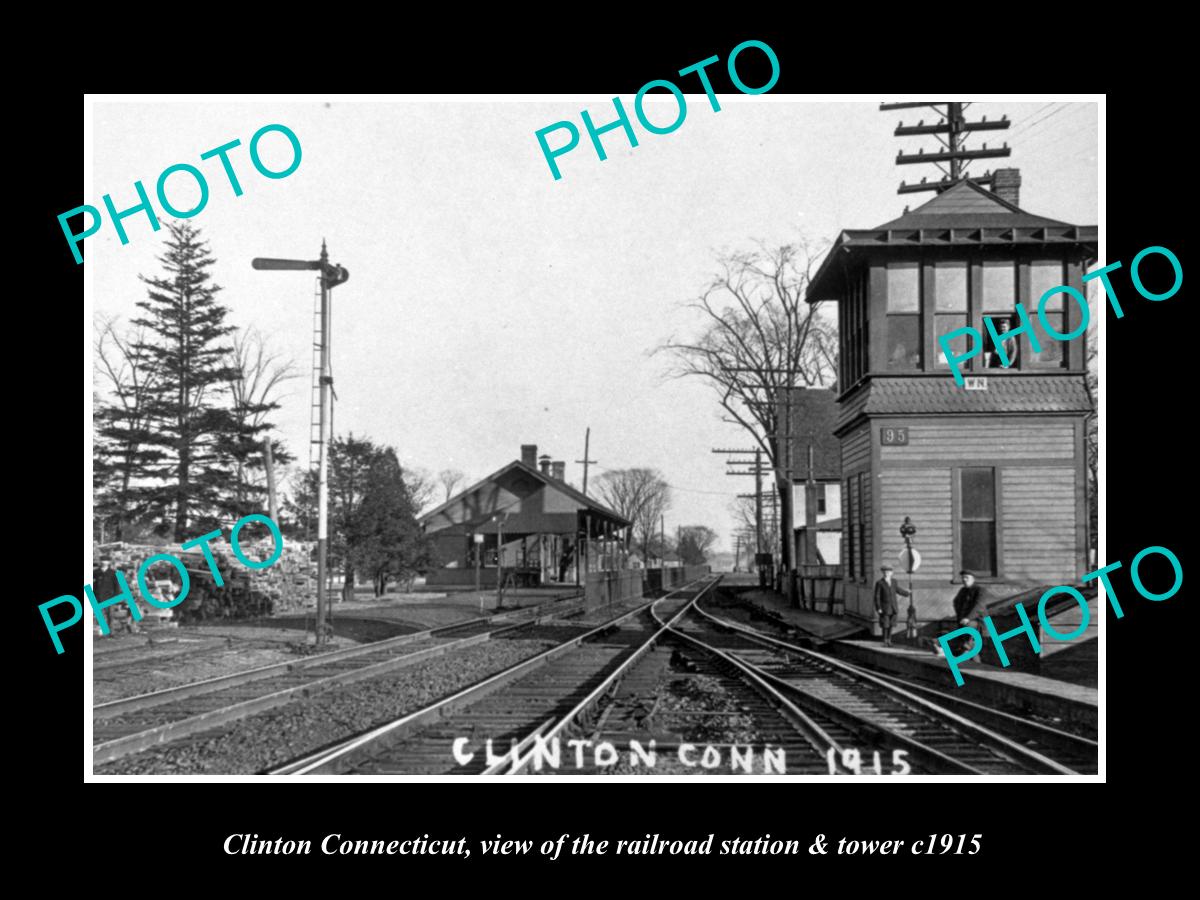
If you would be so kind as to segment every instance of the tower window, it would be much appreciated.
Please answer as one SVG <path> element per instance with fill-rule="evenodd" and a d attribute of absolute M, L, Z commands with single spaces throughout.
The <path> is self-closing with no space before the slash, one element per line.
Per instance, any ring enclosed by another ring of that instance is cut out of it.
<path fill-rule="evenodd" d="M 919 370 L 922 362 L 920 276 L 920 268 L 918 263 L 898 263 L 889 265 L 887 269 L 887 370 L 892 371 Z"/>
<path fill-rule="evenodd" d="M 1031 367 L 1042 368 L 1060 368 L 1065 364 L 1064 344 L 1045 333 L 1038 316 L 1038 306 L 1042 295 L 1048 291 L 1065 284 L 1061 261 L 1035 262 L 1030 265 L 1030 293 L 1026 305 L 1041 351 L 1033 352 L 1031 346 L 1029 355 Z M 1045 308 L 1045 319 L 1058 334 L 1066 334 L 1070 330 L 1066 322 L 1067 307 L 1063 293 L 1059 293 L 1048 299 Z"/>

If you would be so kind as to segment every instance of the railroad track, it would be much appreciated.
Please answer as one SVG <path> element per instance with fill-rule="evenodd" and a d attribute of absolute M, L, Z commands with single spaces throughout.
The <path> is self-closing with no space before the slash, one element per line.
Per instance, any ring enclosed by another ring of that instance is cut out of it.
<path fill-rule="evenodd" d="M 732 709 L 701 713 L 704 720 L 732 716 L 753 727 L 779 761 L 786 754 L 787 771 L 826 771 L 825 751 L 836 743 L 773 687 L 730 661 L 707 662 L 703 653 L 678 647 L 682 641 L 668 627 L 717 583 L 709 577 L 639 607 L 434 704 L 371 731 L 273 770 L 268 774 L 443 774 L 488 775 L 525 772 L 540 759 L 542 771 L 589 775 L 607 767 L 603 760 L 574 758 L 565 741 L 594 722 L 603 721 L 614 736 L 620 728 L 656 761 L 664 753 L 694 746 L 679 743 L 679 733 L 653 732 L 656 712 L 631 701 L 659 691 L 663 681 L 686 685 L 701 677 L 716 685 Z M 703 748 L 732 760 L 733 744 L 709 741 Z M 694 771 L 709 771 L 698 743 Z M 742 747 L 743 754 L 753 754 L 754 748 Z"/>
<path fill-rule="evenodd" d="M 388 673 L 393 670 L 514 631 L 533 628 L 545 619 L 561 617 L 582 610 L 582 597 L 571 598 L 461 622 L 358 646 L 260 667 L 99 704 L 93 707 L 93 767 L 248 716 L 339 685 Z"/>
<path fill-rule="evenodd" d="M 1059 729 L 1049 725 L 951 695 L 945 691 L 890 674 L 874 672 L 860 666 L 842 662 L 850 669 L 883 681 L 930 701 L 965 718 L 977 723 L 1050 758 L 1081 774 L 1093 774 L 1098 773 L 1099 745 L 1095 740 Z"/>
<path fill-rule="evenodd" d="M 836 659 L 839 665 L 862 676 L 886 683 L 930 702 L 1042 754 L 1081 774 L 1095 774 L 1098 770 L 1099 749 L 1097 741 L 1089 737 L 1069 732 L 1035 720 L 971 701 L 953 693 L 953 689 L 945 689 Z M 829 642 L 798 627 L 756 614 L 757 610 L 736 604 L 721 610 L 721 619 L 759 634 L 764 633 L 756 623 L 763 622 L 778 632 L 788 632 L 786 640 L 775 634 L 764 634 L 784 646 L 794 648 L 797 652 L 818 651 Z"/>
<path fill-rule="evenodd" d="M 99 682 L 115 682 L 139 677 L 160 668 L 168 660 L 177 660 L 181 657 L 193 657 L 198 655 L 219 653 L 230 649 L 231 641 L 225 637 L 206 637 L 181 643 L 178 639 L 171 641 L 153 641 L 133 647 L 103 652 L 93 656 L 93 680 Z M 254 646 L 259 647 L 271 645 L 266 641 L 255 641 Z"/>
<path fill-rule="evenodd" d="M 786 693 L 793 702 L 844 742 L 848 739 L 837 727 L 849 732 L 863 764 L 879 752 L 888 767 L 894 751 L 904 750 L 914 774 L 1082 774 L 1096 771 L 1096 743 L 967 702 L 954 700 L 933 690 L 884 677 L 817 652 L 761 633 L 742 624 L 723 619 L 697 605 L 692 615 L 675 624 L 674 629 L 751 667 Z M 977 720 L 986 715 L 994 727 L 987 727 Z M 1000 733 L 995 726 L 1002 726 L 1014 736 Z"/>

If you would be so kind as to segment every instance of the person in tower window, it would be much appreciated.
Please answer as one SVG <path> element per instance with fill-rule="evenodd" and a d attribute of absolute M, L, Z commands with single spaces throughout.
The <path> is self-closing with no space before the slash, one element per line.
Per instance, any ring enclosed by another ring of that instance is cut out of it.
<path fill-rule="evenodd" d="M 1012 323 L 1010 317 L 996 317 L 996 328 L 1001 340 L 996 343 L 1002 342 L 1009 361 L 1007 366 L 1003 365 L 999 354 L 996 350 L 994 345 L 989 345 L 990 349 L 985 351 L 985 368 L 1017 368 L 1019 356 L 1019 343 L 1017 339 L 1004 337 L 1011 329 Z"/>

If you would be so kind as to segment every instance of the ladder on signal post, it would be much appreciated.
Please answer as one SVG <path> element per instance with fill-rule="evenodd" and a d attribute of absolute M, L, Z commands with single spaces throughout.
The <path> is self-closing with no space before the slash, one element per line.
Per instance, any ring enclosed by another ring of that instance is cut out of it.
<path fill-rule="evenodd" d="M 320 409 L 321 349 L 321 281 L 318 275 L 314 289 L 310 400 L 310 438 L 308 446 L 308 472 L 315 473 L 318 462 L 316 454 L 320 445 Z M 311 554 L 305 552 L 304 571 L 306 583 L 313 591 L 315 596 L 317 575 Z M 314 504 L 307 517 L 307 537 L 310 542 L 315 542 L 314 524 L 318 515 Z M 316 505 L 317 499 L 314 491 L 311 502 Z"/>
<path fill-rule="evenodd" d="M 308 469 L 312 472 L 317 464 L 314 448 L 320 445 L 319 425 L 320 413 L 320 379 L 322 374 L 320 370 L 321 340 L 321 290 L 320 277 L 318 277 L 315 284 L 314 294 L 310 406 L 310 438 L 308 452 Z"/>

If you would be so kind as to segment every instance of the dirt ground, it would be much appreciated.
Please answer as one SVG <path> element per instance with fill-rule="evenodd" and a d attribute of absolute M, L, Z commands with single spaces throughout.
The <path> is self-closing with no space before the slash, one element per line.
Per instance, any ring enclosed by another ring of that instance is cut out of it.
<path fill-rule="evenodd" d="M 306 645 L 304 632 L 286 628 L 223 625 L 152 629 L 131 635 L 116 635 L 95 639 L 93 647 L 93 705 L 271 664 L 295 660 L 312 652 L 311 637 Z M 330 650 L 353 646 L 358 642 L 336 636 L 328 646 Z"/>
<path fill-rule="evenodd" d="M 312 610 L 264 619 L 181 626 L 147 625 L 137 633 L 93 637 L 93 705 L 104 702 L 295 659 L 315 652 Z M 496 611 L 495 591 L 478 595 L 472 591 L 455 593 L 422 591 L 373 597 L 369 591 L 360 592 L 353 601 L 333 603 L 330 616 L 336 634 L 325 649 L 334 650 L 480 617 L 480 600 L 486 616 Z M 506 593 L 504 609 L 518 608 L 548 601 L 554 596 L 545 592 L 521 591 Z"/>

